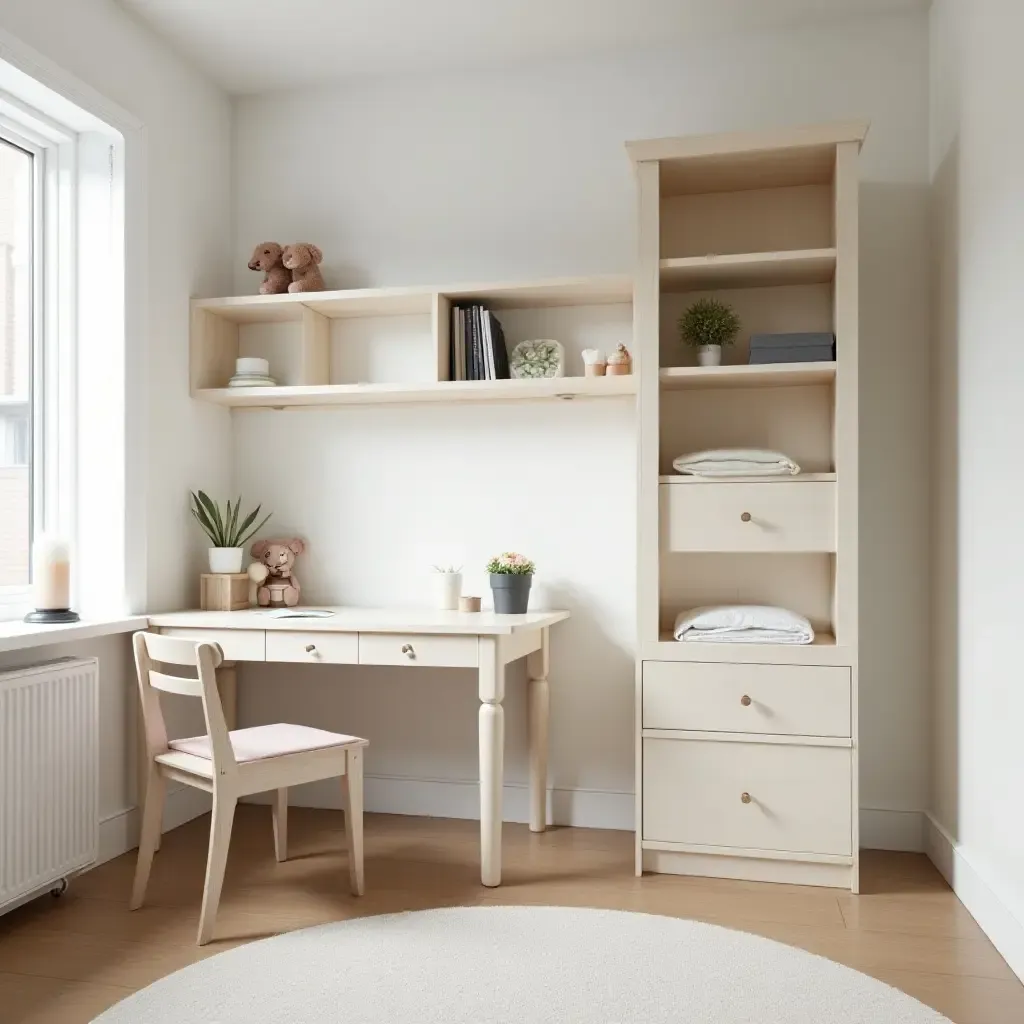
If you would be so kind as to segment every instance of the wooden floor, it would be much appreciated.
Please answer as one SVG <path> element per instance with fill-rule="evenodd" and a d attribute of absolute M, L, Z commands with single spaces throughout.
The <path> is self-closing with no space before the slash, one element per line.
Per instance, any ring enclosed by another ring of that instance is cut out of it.
<path fill-rule="evenodd" d="M 377 815 L 367 816 L 367 896 L 349 896 L 340 812 L 292 809 L 289 862 L 274 862 L 269 807 L 239 806 L 215 942 L 201 949 L 195 946 L 209 819 L 202 817 L 168 835 L 154 865 L 147 906 L 133 914 L 126 909 L 135 855 L 122 856 L 75 880 L 63 899 L 43 898 L 0 919 L 0 1020 L 7 1024 L 80 1024 L 130 993 L 186 965 L 240 943 L 292 929 L 352 917 L 432 907 L 500 903 L 604 907 L 697 919 L 773 938 L 841 962 L 906 991 L 961 1024 L 1020 1024 L 1024 1019 L 1024 989 L 930 863 L 920 855 L 866 852 L 862 872 L 864 894 L 859 897 L 833 890 L 664 876 L 633 877 L 632 834 L 559 827 L 539 836 L 518 825 L 505 826 L 505 885 L 485 890 L 479 884 L 476 822 Z"/>

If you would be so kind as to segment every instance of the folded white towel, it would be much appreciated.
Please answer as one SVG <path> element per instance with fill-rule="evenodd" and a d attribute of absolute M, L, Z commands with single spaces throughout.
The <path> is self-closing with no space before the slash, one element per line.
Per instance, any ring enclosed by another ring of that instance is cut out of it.
<path fill-rule="evenodd" d="M 718 606 L 697 608 L 680 613 L 675 622 L 674 633 L 675 640 L 686 642 L 749 643 L 772 644 L 811 644 L 814 639 L 814 631 L 808 620 L 793 612 L 782 608 L 767 606 Z"/>
<path fill-rule="evenodd" d="M 735 448 L 701 451 L 680 456 L 673 461 L 673 467 L 678 473 L 691 475 L 720 477 L 737 476 L 756 476 L 795 475 L 800 473 L 800 467 L 783 453 L 769 450 Z"/>

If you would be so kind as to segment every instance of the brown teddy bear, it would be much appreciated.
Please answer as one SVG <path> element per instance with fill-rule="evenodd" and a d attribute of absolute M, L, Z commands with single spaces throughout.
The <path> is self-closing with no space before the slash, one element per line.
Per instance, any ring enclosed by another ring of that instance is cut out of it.
<path fill-rule="evenodd" d="M 289 292 L 292 278 L 291 271 L 285 267 L 282 261 L 284 251 L 278 242 L 264 242 L 257 245 L 248 264 L 250 270 L 264 272 L 264 278 L 259 290 L 260 294 L 276 294 Z"/>
<path fill-rule="evenodd" d="M 287 289 L 291 293 L 320 291 L 325 289 L 325 284 L 318 265 L 322 262 L 323 256 L 322 251 L 316 246 L 309 243 L 294 243 L 283 248 L 283 266 L 291 272 L 292 279 Z"/>
<path fill-rule="evenodd" d="M 261 607 L 292 607 L 298 604 L 301 592 L 299 580 L 292 572 L 296 556 L 304 552 L 306 543 L 298 538 L 259 540 L 251 546 L 251 555 L 260 561 L 251 564 L 248 571 L 250 578 L 258 585 L 257 602 Z"/>

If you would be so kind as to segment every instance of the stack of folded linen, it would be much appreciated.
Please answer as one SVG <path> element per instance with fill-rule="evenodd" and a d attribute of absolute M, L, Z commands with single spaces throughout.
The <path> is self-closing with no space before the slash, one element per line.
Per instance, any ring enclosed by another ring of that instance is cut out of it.
<path fill-rule="evenodd" d="M 736 448 L 701 451 L 680 456 L 673 461 L 673 468 L 680 474 L 711 477 L 795 475 L 800 473 L 800 467 L 791 459 L 782 453 L 769 450 Z"/>
<path fill-rule="evenodd" d="M 772 606 L 738 606 L 701 607 L 680 613 L 676 620 L 673 633 L 676 641 L 689 642 L 743 643 L 805 645 L 814 642 L 814 631 L 808 620 L 792 611 Z"/>

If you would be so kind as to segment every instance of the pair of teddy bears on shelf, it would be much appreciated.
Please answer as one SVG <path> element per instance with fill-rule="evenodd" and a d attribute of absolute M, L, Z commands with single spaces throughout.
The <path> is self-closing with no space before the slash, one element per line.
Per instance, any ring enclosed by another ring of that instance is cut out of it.
<path fill-rule="evenodd" d="M 248 265 L 249 270 L 263 271 L 264 277 L 259 290 L 260 294 L 272 294 L 320 291 L 326 288 L 319 266 L 323 258 L 322 251 L 315 245 L 308 243 L 299 243 L 283 246 L 275 242 L 263 242 L 256 246 Z"/>

